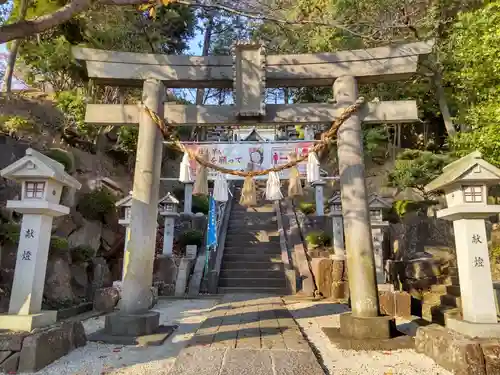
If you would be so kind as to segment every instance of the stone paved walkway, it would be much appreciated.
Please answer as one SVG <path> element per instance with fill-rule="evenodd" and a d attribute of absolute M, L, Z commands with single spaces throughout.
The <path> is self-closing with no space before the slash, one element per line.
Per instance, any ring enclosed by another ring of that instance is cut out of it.
<path fill-rule="evenodd" d="M 233 295 L 224 297 L 220 304 L 214 307 L 193 337 L 187 348 L 182 351 L 176 361 L 169 375 L 202 375 L 206 374 L 215 375 L 248 374 L 257 375 L 261 374 L 278 375 L 320 375 L 324 373 L 308 343 L 303 337 L 297 325 L 289 312 L 279 297 L 269 297 L 242 295 Z"/>

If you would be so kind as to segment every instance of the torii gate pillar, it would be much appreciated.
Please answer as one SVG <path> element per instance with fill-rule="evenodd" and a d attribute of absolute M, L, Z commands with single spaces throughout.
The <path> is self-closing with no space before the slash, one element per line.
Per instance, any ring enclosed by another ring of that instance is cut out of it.
<path fill-rule="evenodd" d="M 379 312 L 378 295 L 375 273 L 375 266 L 367 194 L 366 190 L 361 121 L 358 111 L 349 117 L 340 127 L 338 133 L 338 154 L 343 213 L 348 275 L 352 310 L 352 316 L 358 318 L 377 317 Z M 333 86 L 334 100 L 340 105 L 347 107 L 355 103 L 358 94 L 356 78 L 348 76 L 337 78 Z"/>
<path fill-rule="evenodd" d="M 140 114 L 138 142 L 133 186 L 130 228 L 130 238 L 127 243 L 124 262 L 126 269 L 123 281 L 120 311 L 107 316 L 103 338 L 97 337 L 89 338 L 93 341 L 99 339 L 106 342 L 113 342 L 112 336 L 120 336 L 129 337 L 133 344 L 132 336 L 150 335 L 156 332 L 159 326 L 159 313 L 149 310 L 152 304 L 152 280 L 154 256 L 156 241 L 158 206 L 163 140 L 160 130 L 144 109 Z M 161 81 L 153 79 L 146 79 L 143 84 L 142 103 L 163 117 L 163 101 L 165 89 Z"/>

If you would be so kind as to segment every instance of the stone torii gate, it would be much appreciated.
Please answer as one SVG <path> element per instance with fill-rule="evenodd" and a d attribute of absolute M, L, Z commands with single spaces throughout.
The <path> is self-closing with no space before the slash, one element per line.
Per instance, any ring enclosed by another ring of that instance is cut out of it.
<path fill-rule="evenodd" d="M 289 124 L 330 123 L 358 99 L 358 83 L 380 82 L 407 79 L 417 71 L 420 57 L 431 53 L 432 43 L 418 42 L 409 44 L 368 49 L 303 55 L 266 55 L 264 47 L 257 43 L 235 43 L 233 56 L 211 56 L 201 57 L 117 52 L 73 47 L 73 56 L 85 66 L 89 77 L 102 84 L 143 87 L 142 102 L 172 125 L 208 126 L 242 124 Z M 141 105 L 87 104 L 86 123 L 105 125 L 139 125 L 139 136 L 133 190 L 133 198 L 130 229 L 131 235 L 128 245 L 127 273 L 123 283 L 122 310 L 120 316 L 111 317 L 106 321 L 116 335 L 121 333 L 117 327 L 126 320 L 129 325 L 132 317 L 138 321 L 155 320 L 148 311 L 149 303 L 148 295 L 152 282 L 155 235 L 162 146 L 162 138 L 159 129 Z M 338 133 L 338 153 L 349 279 L 353 318 L 378 318 L 378 298 L 364 168 L 361 123 L 405 123 L 418 121 L 417 106 L 415 100 L 367 103 L 341 126 Z M 180 105 L 164 102 L 165 88 L 233 88 L 235 106 Z M 270 105 L 265 103 L 265 87 L 302 87 L 329 86 L 333 84 L 333 103 L 280 104 Z"/>

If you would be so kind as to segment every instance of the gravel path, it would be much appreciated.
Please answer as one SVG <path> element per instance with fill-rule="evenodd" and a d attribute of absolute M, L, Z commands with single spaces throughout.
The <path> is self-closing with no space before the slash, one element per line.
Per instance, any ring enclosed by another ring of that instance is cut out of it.
<path fill-rule="evenodd" d="M 400 350 L 387 352 L 377 351 L 368 352 L 362 351 L 342 350 L 333 345 L 322 331 L 321 327 L 339 327 L 339 318 L 338 314 L 348 310 L 347 306 L 325 302 L 299 302 L 286 305 L 309 340 L 316 349 L 322 359 L 323 365 L 327 368 L 330 375 L 436 375 L 453 375 L 437 365 L 429 358 L 412 350 Z M 411 326 L 407 324 L 406 328 L 410 331 Z"/>
<path fill-rule="evenodd" d="M 217 300 L 201 299 L 195 300 L 160 300 L 154 310 L 161 312 L 159 323 L 169 325 L 175 324 L 180 326 L 162 346 L 145 348 L 133 347 L 126 347 L 89 342 L 85 347 L 79 348 L 45 368 L 35 374 L 42 375 L 109 375 L 113 374 L 147 375 L 151 374 L 166 375 L 172 366 L 178 353 L 188 342 L 205 318 L 210 309 L 216 304 Z M 90 318 L 83 322 L 87 335 L 104 327 L 104 317 Z"/>

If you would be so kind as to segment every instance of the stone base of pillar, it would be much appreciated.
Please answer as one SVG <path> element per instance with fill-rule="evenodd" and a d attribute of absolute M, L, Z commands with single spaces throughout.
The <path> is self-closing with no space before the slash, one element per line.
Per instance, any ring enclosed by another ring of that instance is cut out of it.
<path fill-rule="evenodd" d="M 474 323 L 466 321 L 462 319 L 458 316 L 448 316 L 445 322 L 446 328 L 450 329 L 456 332 L 460 333 L 469 337 L 480 338 L 500 338 L 500 323 Z"/>
<path fill-rule="evenodd" d="M 177 327 L 175 326 L 164 326 L 159 324 L 159 313 L 154 311 L 149 311 L 141 314 L 130 314 L 118 312 L 106 316 L 105 323 L 105 328 L 88 336 L 88 341 L 99 341 L 110 344 L 122 345 L 157 346 L 163 344 L 166 339 L 170 336 Z"/>
<path fill-rule="evenodd" d="M 413 337 L 405 335 L 397 331 L 394 318 L 387 316 L 370 317 L 366 318 L 354 317 L 351 312 L 340 314 L 340 328 L 333 328 L 327 327 L 323 328 L 323 332 L 327 335 L 331 342 L 341 349 L 352 350 L 394 350 L 414 347 L 414 342 Z"/>
<path fill-rule="evenodd" d="M 0 330 L 23 331 L 31 331 L 36 328 L 41 328 L 49 326 L 57 322 L 57 311 L 43 311 L 37 314 L 21 315 L 10 314 L 8 315 L 0 315 Z"/>

